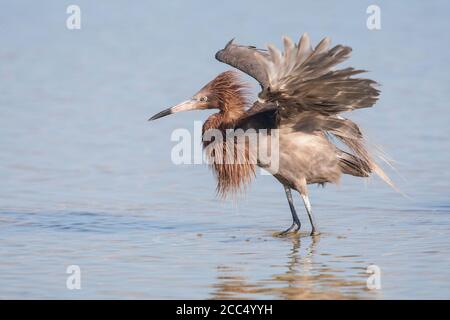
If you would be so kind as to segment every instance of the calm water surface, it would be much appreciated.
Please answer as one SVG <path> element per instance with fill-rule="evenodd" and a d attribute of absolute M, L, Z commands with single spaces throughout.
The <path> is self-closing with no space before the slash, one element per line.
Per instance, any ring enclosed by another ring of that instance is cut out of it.
<path fill-rule="evenodd" d="M 306 298 L 373 299 L 450 298 L 450 217 L 449 76 L 449 2 L 378 2 L 382 11 L 382 30 L 370 32 L 365 26 L 367 1 L 301 3 L 296 1 L 260 5 L 259 1 L 217 3 L 175 1 L 165 4 L 118 1 L 77 1 L 82 11 L 82 30 L 70 31 L 65 28 L 65 2 L 2 2 L 0 13 L 0 225 L 0 298 L 192 298 L 299 299 Z M 307 235 L 308 225 L 299 196 L 295 200 L 305 228 L 299 237 L 275 238 L 272 234 L 289 226 L 291 218 L 282 187 L 271 176 L 258 176 L 246 196 L 236 202 L 216 200 L 213 179 L 206 165 L 175 166 L 170 159 L 172 130 L 183 127 L 193 130 L 193 120 L 205 120 L 209 112 L 177 115 L 150 124 L 146 120 L 151 114 L 187 98 L 226 67 L 214 60 L 213 55 L 229 38 L 263 47 L 268 41 L 279 45 L 282 33 L 296 37 L 307 30 L 315 43 L 326 35 L 355 49 L 349 64 L 372 71 L 369 75 L 381 83 L 382 96 L 375 108 L 350 114 L 364 128 L 371 141 L 379 145 L 395 160 L 396 171 L 387 169 L 407 199 L 376 180 L 366 181 L 346 176 L 339 186 L 311 187 L 311 201 L 323 234 L 313 239 Z M 81 267 L 81 290 L 66 289 L 66 267 L 75 264 Z M 381 290 L 366 289 L 367 267 L 373 263 L 381 268 Z"/>

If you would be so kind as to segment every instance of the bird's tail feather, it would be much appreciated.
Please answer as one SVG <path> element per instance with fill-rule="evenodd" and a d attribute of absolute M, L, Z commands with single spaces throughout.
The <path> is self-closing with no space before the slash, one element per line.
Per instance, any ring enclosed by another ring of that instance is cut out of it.
<path fill-rule="evenodd" d="M 339 126 L 335 126 L 334 128 L 330 128 L 328 132 L 337 138 L 350 149 L 350 153 L 339 149 L 338 157 L 340 161 L 339 164 L 343 173 L 361 177 L 368 177 L 374 173 L 380 177 L 384 182 L 398 192 L 402 193 L 384 171 L 377 163 L 369 151 L 367 150 L 363 136 L 359 128 L 355 123 L 348 119 L 341 118 L 339 122 Z M 392 166 L 388 160 L 384 157 L 379 157 L 391 166 Z"/>

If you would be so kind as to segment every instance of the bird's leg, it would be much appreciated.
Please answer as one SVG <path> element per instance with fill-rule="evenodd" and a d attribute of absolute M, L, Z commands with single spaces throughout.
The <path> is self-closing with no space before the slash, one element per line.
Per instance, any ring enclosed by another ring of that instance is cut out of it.
<path fill-rule="evenodd" d="M 293 221 L 291 226 L 287 229 L 280 233 L 280 235 L 284 235 L 288 233 L 293 229 L 295 228 L 295 232 L 299 230 L 301 226 L 301 223 L 296 213 L 291 192 L 291 190 L 288 186 L 284 186 L 287 198 L 291 212 Z"/>
<path fill-rule="evenodd" d="M 317 224 L 312 213 L 311 205 L 307 194 L 305 193 L 301 193 L 301 196 L 304 202 L 305 207 L 311 224 L 312 229 L 311 232 L 311 236 L 318 235 L 319 233 L 317 226 Z"/>

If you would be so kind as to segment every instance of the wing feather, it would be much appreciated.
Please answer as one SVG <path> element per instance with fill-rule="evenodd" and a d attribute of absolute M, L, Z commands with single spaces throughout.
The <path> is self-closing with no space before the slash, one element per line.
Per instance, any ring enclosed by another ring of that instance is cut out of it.
<path fill-rule="evenodd" d="M 331 41 L 329 37 L 324 38 L 312 49 L 308 33 L 304 33 L 296 45 L 289 37 L 283 37 L 284 52 L 280 52 L 274 45 L 268 45 L 268 50 L 264 51 L 253 46 L 244 46 L 236 44 L 232 40 L 221 50 L 216 53 L 216 59 L 235 67 L 253 77 L 260 83 L 262 90 L 259 94 L 260 101 L 267 103 L 272 109 L 274 104 L 283 107 L 278 111 L 281 119 L 294 116 L 302 112 L 311 111 L 326 115 L 333 115 L 343 112 L 372 106 L 378 99 L 379 92 L 376 88 L 377 83 L 369 79 L 352 77 L 366 71 L 352 68 L 336 69 L 337 65 L 349 58 L 352 49 L 347 46 L 339 45 L 329 48 Z M 257 104 L 257 110 L 266 110 L 262 105 Z"/>
<path fill-rule="evenodd" d="M 351 77 L 364 71 L 350 68 L 335 70 L 334 67 L 348 58 L 351 52 L 351 48 L 346 46 L 338 45 L 330 49 L 330 38 L 326 37 L 312 50 L 309 37 L 306 33 L 300 39 L 298 45 L 292 45 L 292 41 L 286 37 L 283 39 L 284 45 L 284 51 L 282 55 L 275 47 L 268 45 L 269 55 L 258 57 L 259 64 L 263 66 L 269 83 L 259 95 L 266 102 L 276 102 L 284 107 L 280 109 L 280 115 L 283 119 L 283 110 L 287 110 L 286 116 L 290 117 L 294 114 L 306 111 L 313 111 L 326 115 L 331 115 L 360 108 L 369 107 L 376 102 L 379 92 L 375 87 L 376 82 L 369 79 Z"/>
<path fill-rule="evenodd" d="M 258 81 L 262 88 L 266 87 L 267 81 L 267 73 L 261 63 L 260 57 L 264 57 L 268 56 L 267 52 L 261 49 L 259 49 L 253 46 L 246 46 L 235 44 L 233 39 L 228 42 L 224 49 L 220 50 L 215 54 L 215 58 L 219 61 L 230 65 L 240 70 L 249 75 Z"/>

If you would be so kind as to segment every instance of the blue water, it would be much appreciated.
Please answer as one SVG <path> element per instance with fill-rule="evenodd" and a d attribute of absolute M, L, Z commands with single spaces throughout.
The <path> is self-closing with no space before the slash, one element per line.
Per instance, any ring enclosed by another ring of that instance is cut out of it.
<path fill-rule="evenodd" d="M 321 2 L 280 1 L 263 4 L 259 1 L 215 3 L 204 1 L 159 3 L 116 1 L 19 1 L 3 2 L 0 11 L 0 260 L 0 298 L 99 298 L 196 298 L 264 298 L 293 299 L 312 298 L 373 299 L 450 298 L 450 217 L 449 76 L 450 45 L 448 40 L 450 3 L 444 1 L 422 2 L 377 1 L 381 9 L 381 30 L 371 31 L 366 28 L 366 9 L 371 1 Z M 300 237 L 276 238 L 272 233 L 288 227 L 291 218 L 282 187 L 271 176 L 258 176 L 245 197 L 237 202 L 216 200 L 214 179 L 205 165 L 176 165 L 171 162 L 171 132 L 177 128 L 193 128 L 193 120 L 204 120 L 211 112 L 178 114 L 149 124 L 147 117 L 192 95 L 218 73 L 230 68 L 214 60 L 214 53 L 233 37 L 240 43 L 262 46 L 270 42 L 280 46 L 283 34 L 296 38 L 307 30 L 315 44 L 327 34 L 336 43 L 351 45 L 354 51 L 348 65 L 370 70 L 370 77 L 381 83 L 382 97 L 375 107 L 348 114 L 363 127 L 368 137 L 393 159 L 396 170 L 386 169 L 406 197 L 401 196 L 379 181 L 345 177 L 339 186 L 310 187 L 311 202 L 323 234 L 314 240 L 307 235 L 308 225 L 299 196 L 294 196 L 305 230 Z M 67 5 L 79 4 L 82 14 L 81 30 L 66 29 Z M 366 268 L 373 263 L 381 269 L 381 290 L 366 289 Z M 66 267 L 77 264 L 81 270 L 81 290 L 66 289 Z"/>

